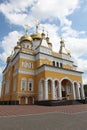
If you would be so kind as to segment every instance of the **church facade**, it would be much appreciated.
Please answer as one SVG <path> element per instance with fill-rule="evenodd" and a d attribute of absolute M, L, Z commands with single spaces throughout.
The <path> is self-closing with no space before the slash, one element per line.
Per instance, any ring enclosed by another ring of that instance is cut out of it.
<path fill-rule="evenodd" d="M 3 73 L 2 89 L 1 96 L 1 101 L 5 104 L 15 104 L 13 103 L 20 104 L 35 104 L 35 102 L 43 101 L 58 100 L 78 100 L 85 99 L 83 84 L 82 79 L 82 72 L 81 72 L 77 70 L 77 66 L 74 62 L 70 52 L 67 48 L 66 50 L 65 44 L 63 39 L 60 40 L 60 47 L 58 53 L 53 51 L 52 48 L 52 44 L 50 41 L 49 37 L 45 35 L 44 30 L 43 30 L 41 34 L 38 31 L 38 24 L 36 24 L 36 30 L 34 34 L 30 35 L 28 33 L 28 27 L 26 30 L 26 34 L 19 39 L 16 46 L 14 48 L 14 53 L 7 57 L 7 65 L 4 70 Z"/>

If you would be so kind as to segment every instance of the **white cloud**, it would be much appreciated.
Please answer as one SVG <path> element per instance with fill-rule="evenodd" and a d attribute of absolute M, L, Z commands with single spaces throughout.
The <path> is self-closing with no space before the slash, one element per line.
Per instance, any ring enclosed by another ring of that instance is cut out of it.
<path fill-rule="evenodd" d="M 78 64 L 79 70 L 83 71 L 87 76 L 87 60 L 82 59 L 78 59 Z"/>
<path fill-rule="evenodd" d="M 63 26 L 61 30 L 63 33 L 64 37 L 75 37 L 73 38 L 78 37 L 81 35 L 85 35 L 86 32 L 84 31 L 78 31 L 74 29 L 71 28 L 71 26 Z"/>
<path fill-rule="evenodd" d="M 67 23 L 70 27 L 71 24 L 71 21 L 70 21 L 65 17 L 71 14 L 75 9 L 79 7 L 79 1 L 81 0 L 73 0 L 75 1 L 66 0 L 66 3 L 65 0 L 49 0 L 51 1 L 43 0 L 27 0 L 25 3 L 25 0 L 17 1 L 19 0 L 12 1 L 14 0 L 9 0 L 9 2 L 5 2 L 0 5 L 0 10 L 10 22 L 17 25 L 18 23 L 18 25 L 22 25 L 22 27 L 25 22 L 29 23 L 28 22 L 32 23 L 29 21 L 36 19 L 34 18 L 39 18 L 40 21 L 46 19 L 50 19 L 51 17 L 51 19 L 56 17 L 59 18 L 60 21 L 62 25 L 64 24 L 66 25 Z"/>
<path fill-rule="evenodd" d="M 66 3 L 65 0 L 60 0 L 62 1 L 58 0 L 54 0 L 56 1 L 52 0 L 48 1 L 46 0 L 42 1 L 44 0 L 38 0 L 38 1 L 34 7 L 32 7 L 32 10 L 33 14 L 40 15 L 38 16 L 45 18 L 43 17 L 47 18 L 52 17 L 56 17 L 61 18 L 66 16 L 72 13 L 74 10 L 75 9 L 78 7 L 79 0 L 69 1 L 71 0 L 66 0 Z"/>
<path fill-rule="evenodd" d="M 66 37 L 65 41 L 66 47 L 68 47 L 71 51 L 73 56 L 78 58 L 82 56 L 83 56 L 84 59 L 84 56 L 87 56 L 87 38 L 80 38 L 70 37 Z"/>
<path fill-rule="evenodd" d="M 15 31 L 12 32 L 11 32 L 6 36 L 4 37 L 0 44 L 1 44 L 2 49 L 3 47 L 3 51 L 0 55 L 0 58 L 3 62 L 6 61 L 7 56 L 9 56 L 10 55 L 12 50 L 13 50 L 15 45 L 17 44 L 18 36 L 20 35 L 19 32 Z"/>
<path fill-rule="evenodd" d="M 83 75 L 83 84 L 87 84 L 87 73 L 84 77 Z"/>
<path fill-rule="evenodd" d="M 14 32 L 10 32 L 7 36 L 6 35 L 0 43 L 1 46 L 0 46 L 3 50 L 2 54 L 1 52 L 0 55 L 0 80 L 2 79 L 1 76 L 2 78 L 2 73 L 4 69 L 6 64 L 6 60 L 9 55 L 11 54 L 12 50 L 14 50 L 14 46 L 17 45 L 18 36 L 19 36 L 22 34 L 16 31 L 12 31 Z M 1 88 L 1 82 L 0 84 L 0 88 Z M 0 91 L 1 91 L 2 90 L 0 90 Z"/>
<path fill-rule="evenodd" d="M 0 13 L 1 11 L 10 22 L 11 23 L 17 25 L 25 26 L 23 25 L 25 24 L 32 20 L 32 16 L 28 17 L 30 16 L 27 14 L 31 14 L 28 12 L 28 8 L 32 7 L 30 6 L 35 2 L 31 0 L 27 0 L 25 3 L 25 0 L 17 1 L 19 0 L 12 1 L 14 0 L 9 0 L 9 2 L 5 2 L 1 4 L 0 5 Z"/>

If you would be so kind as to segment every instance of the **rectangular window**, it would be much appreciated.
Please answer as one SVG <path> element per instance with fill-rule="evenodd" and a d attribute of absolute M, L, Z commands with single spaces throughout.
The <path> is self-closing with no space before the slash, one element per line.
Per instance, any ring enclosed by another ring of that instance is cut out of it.
<path fill-rule="evenodd" d="M 33 87 L 31 82 L 29 82 L 28 85 L 28 89 L 29 91 L 33 91 Z"/>
<path fill-rule="evenodd" d="M 22 80 L 22 83 L 21 90 L 26 90 L 26 80 Z"/>

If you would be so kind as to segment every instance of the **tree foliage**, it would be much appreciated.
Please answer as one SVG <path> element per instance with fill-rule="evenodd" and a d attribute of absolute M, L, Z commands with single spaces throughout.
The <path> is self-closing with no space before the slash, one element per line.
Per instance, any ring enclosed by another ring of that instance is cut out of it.
<path fill-rule="evenodd" d="M 84 85 L 85 96 L 87 97 L 87 84 Z"/>

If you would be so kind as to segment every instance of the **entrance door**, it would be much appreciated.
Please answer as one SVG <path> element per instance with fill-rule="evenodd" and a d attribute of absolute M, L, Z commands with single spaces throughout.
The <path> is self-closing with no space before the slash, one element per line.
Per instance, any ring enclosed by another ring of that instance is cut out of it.
<path fill-rule="evenodd" d="M 62 95 L 63 99 L 66 99 L 66 91 L 62 91 Z"/>
<path fill-rule="evenodd" d="M 28 99 L 28 104 L 31 105 L 33 104 L 33 99 L 34 98 L 30 97 Z"/>
<path fill-rule="evenodd" d="M 21 99 L 20 104 L 23 105 L 25 104 L 25 97 L 21 97 Z"/>

